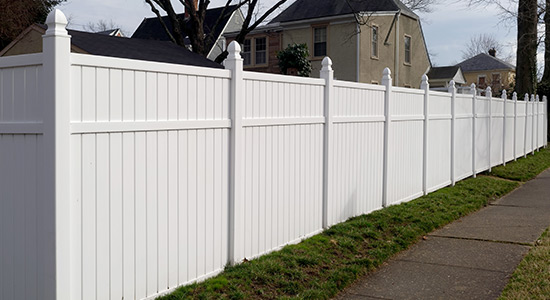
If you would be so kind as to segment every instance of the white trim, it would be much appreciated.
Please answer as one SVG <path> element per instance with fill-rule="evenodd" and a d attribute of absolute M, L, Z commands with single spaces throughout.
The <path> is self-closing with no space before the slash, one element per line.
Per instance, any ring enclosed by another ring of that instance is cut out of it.
<path fill-rule="evenodd" d="M 2 122 L 0 125 L 0 135 L 7 135 L 28 134 L 43 134 L 44 128 L 43 123 L 33 122 Z"/>
<path fill-rule="evenodd" d="M 43 57 L 42 53 L 38 53 L 34 54 L 28 54 L 12 56 L 8 56 L 0 57 L 0 68 L 5 68 L 22 67 L 42 65 L 43 63 Z"/>
<path fill-rule="evenodd" d="M 71 128 L 71 134 L 109 133 L 116 132 L 138 132 L 161 131 L 189 130 L 196 129 L 227 129 L 231 128 L 231 120 L 186 120 L 182 121 L 149 121 L 127 122 L 72 122 L 70 126 Z"/>
<path fill-rule="evenodd" d="M 225 78 L 229 79 L 231 74 L 228 70 L 212 68 L 201 67 L 185 65 L 156 62 L 119 58 L 100 56 L 85 54 L 71 53 L 71 65 L 87 66 L 99 68 L 104 68 L 141 71 L 145 71 L 186 75 L 204 76 L 206 77 Z"/>

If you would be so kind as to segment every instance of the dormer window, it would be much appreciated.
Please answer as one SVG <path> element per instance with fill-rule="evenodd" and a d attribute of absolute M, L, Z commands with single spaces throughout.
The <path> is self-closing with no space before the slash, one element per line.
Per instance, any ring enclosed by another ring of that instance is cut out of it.
<path fill-rule="evenodd" d="M 411 36 L 405 35 L 404 45 L 405 51 L 404 55 L 405 61 L 404 59 L 405 64 L 411 64 Z"/>
<path fill-rule="evenodd" d="M 314 57 L 323 57 L 327 55 L 327 27 L 325 26 L 323 27 L 318 27 L 314 28 Z"/>
<path fill-rule="evenodd" d="M 378 26 L 373 25 L 372 27 L 372 31 L 371 50 L 371 58 L 378 58 L 378 34 L 379 30 Z"/>

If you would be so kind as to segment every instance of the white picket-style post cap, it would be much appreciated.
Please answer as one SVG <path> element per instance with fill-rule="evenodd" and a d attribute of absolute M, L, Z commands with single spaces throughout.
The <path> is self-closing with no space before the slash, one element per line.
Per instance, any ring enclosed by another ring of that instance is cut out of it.
<path fill-rule="evenodd" d="M 513 99 L 515 101 L 517 101 L 518 96 L 517 98 L 517 92 L 513 92 L 512 100 Z"/>
<path fill-rule="evenodd" d="M 502 94 L 501 97 L 505 102 L 507 99 L 507 92 L 506 90 L 502 90 Z"/>
<path fill-rule="evenodd" d="M 486 89 L 486 96 L 491 95 L 492 97 L 492 89 L 489 85 Z"/>
<path fill-rule="evenodd" d="M 383 71 L 382 84 L 385 85 L 391 85 L 392 83 L 391 71 L 387 66 Z"/>
<path fill-rule="evenodd" d="M 232 41 L 229 45 L 227 49 L 228 53 L 228 59 L 242 59 L 241 54 L 241 48 L 240 44 L 235 41 Z"/>
<path fill-rule="evenodd" d="M 475 95 L 477 94 L 476 90 L 476 86 L 475 83 L 472 83 L 470 86 L 470 90 L 471 94 Z"/>
<path fill-rule="evenodd" d="M 535 99 L 535 95 L 532 94 L 531 97 L 531 102 L 535 102 L 536 98 Z"/>
<path fill-rule="evenodd" d="M 424 74 L 423 76 L 422 74 L 421 81 L 421 89 L 425 89 L 429 88 L 429 79 L 427 75 L 428 74 Z"/>
<path fill-rule="evenodd" d="M 538 94 L 536 96 L 536 101 L 539 102 L 540 102 L 540 98 Z"/>
<path fill-rule="evenodd" d="M 452 80 L 449 82 L 448 91 L 449 93 L 453 93 L 456 92 L 456 84 L 454 80 Z"/>
<path fill-rule="evenodd" d="M 333 63 L 330 57 L 326 56 L 322 61 L 322 67 L 321 71 L 332 71 L 333 69 L 332 67 Z"/>
<path fill-rule="evenodd" d="M 528 102 L 529 100 L 529 94 L 527 93 L 525 93 L 524 97 L 524 101 Z"/>
<path fill-rule="evenodd" d="M 48 15 L 46 20 L 46 24 L 48 28 L 44 36 L 61 35 L 68 35 L 66 28 L 68 23 L 67 19 L 65 15 L 62 11 L 58 9 L 53 9 Z"/>

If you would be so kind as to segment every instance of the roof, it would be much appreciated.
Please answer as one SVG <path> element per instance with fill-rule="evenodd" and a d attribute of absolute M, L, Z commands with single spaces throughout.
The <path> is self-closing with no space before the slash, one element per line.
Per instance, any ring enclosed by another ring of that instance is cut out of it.
<path fill-rule="evenodd" d="M 485 53 L 481 53 L 456 65 L 460 66 L 463 72 L 470 72 L 488 70 L 499 70 L 506 69 L 515 70 L 515 66 L 495 57 Z"/>
<path fill-rule="evenodd" d="M 447 79 L 451 79 L 459 72 L 460 68 L 459 66 L 447 66 L 443 67 L 432 67 L 430 70 L 427 74 L 429 80 Z"/>
<path fill-rule="evenodd" d="M 72 45 L 82 50 L 87 54 L 150 61 L 214 68 L 224 68 L 219 64 L 214 62 L 198 54 L 192 52 L 185 48 L 170 42 L 111 36 L 103 34 L 78 31 L 69 29 L 68 32 L 71 37 L 71 41 Z M 47 27 L 44 25 L 37 25 L 45 32 Z"/>
<path fill-rule="evenodd" d="M 336 16 L 345 15 L 362 12 L 396 12 L 401 11 L 402 13 L 415 19 L 419 19 L 419 17 L 402 3 L 398 0 L 297 0 L 269 23 L 279 23 Z"/>
<path fill-rule="evenodd" d="M 157 17 L 150 18 L 145 18 L 136 30 L 132 36 L 132 38 L 148 39 L 152 40 L 171 41 L 171 40 Z M 224 7 L 217 7 L 219 8 L 207 9 L 204 22 L 204 34 L 209 35 L 216 22 L 223 11 Z M 221 34 L 226 25 L 231 18 L 233 12 L 237 10 L 237 5 L 229 6 L 225 14 L 216 28 L 214 34 L 214 40 L 208 45 L 208 49 L 212 48 L 212 47 Z M 168 16 L 163 16 L 162 19 L 169 28 L 172 28 L 172 24 Z M 178 14 L 178 17 L 183 21 L 185 13 Z M 187 38 L 185 42 L 189 42 Z"/>

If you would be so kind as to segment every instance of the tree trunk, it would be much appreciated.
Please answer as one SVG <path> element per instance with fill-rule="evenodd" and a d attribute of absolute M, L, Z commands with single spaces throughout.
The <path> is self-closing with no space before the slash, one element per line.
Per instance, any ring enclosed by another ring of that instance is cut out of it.
<path fill-rule="evenodd" d="M 536 62 L 537 40 L 537 0 L 519 0 L 518 7 L 518 37 L 516 76 L 516 90 L 519 95 L 527 93 L 531 94 L 535 92 L 536 74 Z"/>
<path fill-rule="evenodd" d="M 550 0 L 546 0 L 546 4 L 545 9 L 546 10 L 544 18 L 545 28 L 545 53 L 544 60 L 545 64 L 544 67 L 544 71 L 542 79 L 542 82 L 550 86 L 550 10 L 549 12 L 550 6 Z"/>

